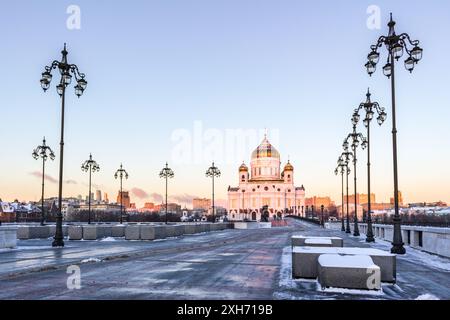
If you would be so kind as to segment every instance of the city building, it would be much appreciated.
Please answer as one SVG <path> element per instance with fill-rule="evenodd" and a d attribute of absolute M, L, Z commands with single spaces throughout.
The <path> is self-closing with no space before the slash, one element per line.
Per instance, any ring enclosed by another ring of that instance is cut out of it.
<path fill-rule="evenodd" d="M 147 201 L 144 205 L 144 209 L 148 209 L 146 210 L 150 211 L 154 210 L 155 206 L 154 203 L 148 202 Z"/>
<path fill-rule="evenodd" d="M 203 209 L 201 210 L 207 211 L 210 209 L 211 205 L 211 199 L 203 198 L 196 198 L 192 200 L 193 208 L 194 210 L 199 209 Z"/>
<path fill-rule="evenodd" d="M 102 203 L 102 194 L 101 190 L 96 190 L 96 201 L 100 203 L 101 201 Z"/>
<path fill-rule="evenodd" d="M 354 217 L 355 207 L 354 203 L 349 203 L 349 208 L 348 206 L 350 220 L 351 222 L 354 221 Z M 363 215 L 363 206 L 358 204 L 357 205 L 357 213 L 358 221 L 362 221 L 364 216 Z M 340 205 L 336 207 L 337 209 L 338 218 L 341 219 L 342 215 L 342 206 Z M 347 207 L 345 203 L 344 205 L 344 219 L 346 219 L 347 211 Z"/>
<path fill-rule="evenodd" d="M 238 175 L 239 182 L 238 187 L 228 187 L 228 200 L 227 207 L 229 220 L 260 220 L 263 206 L 267 206 L 270 217 L 276 216 L 280 217 L 287 213 L 297 215 L 304 215 L 305 199 L 305 190 L 303 186 L 299 187 L 295 187 L 294 182 L 294 168 L 289 160 L 281 171 L 280 153 L 273 147 L 265 136 L 262 142 L 253 152 L 251 156 L 250 169 L 244 163 L 238 168 L 239 177 Z"/>
<path fill-rule="evenodd" d="M 119 191 L 118 193 L 116 202 L 119 204 L 123 203 L 122 204 L 124 208 L 130 208 L 130 202 L 131 204 L 129 193 L 128 191 L 122 191 L 122 203 L 121 200 L 121 192 Z"/>
<path fill-rule="evenodd" d="M 312 196 L 314 197 L 306 198 L 305 199 L 305 206 L 311 207 L 312 206 L 318 210 L 320 210 L 320 209 L 322 205 L 327 209 L 334 208 L 335 206 L 334 200 L 333 202 L 330 197 L 326 196 L 322 197 Z"/>
<path fill-rule="evenodd" d="M 369 197 L 368 194 L 361 194 L 357 193 L 356 196 L 357 204 L 367 204 L 368 202 Z M 352 194 L 348 196 L 349 202 L 354 204 L 355 200 L 355 196 L 356 195 Z M 370 196 L 370 200 L 371 204 L 375 203 L 376 202 L 375 200 L 376 198 L 374 193 L 371 193 Z M 344 203 L 346 203 L 346 195 L 344 195 Z"/>
<path fill-rule="evenodd" d="M 180 205 L 176 203 L 168 203 L 167 206 L 167 211 L 170 213 L 178 214 L 180 213 L 181 215 L 181 205 Z M 154 209 L 156 212 L 160 212 L 162 214 L 164 214 L 166 209 L 166 206 L 163 202 L 162 204 L 156 205 L 155 204 Z"/>
<path fill-rule="evenodd" d="M 398 191 L 398 200 L 399 206 L 403 206 L 403 199 L 401 191 Z M 394 201 L 395 203 L 394 199 L 395 201 L 394 197 L 392 197 L 390 198 L 390 202 L 393 206 L 395 204 Z"/>

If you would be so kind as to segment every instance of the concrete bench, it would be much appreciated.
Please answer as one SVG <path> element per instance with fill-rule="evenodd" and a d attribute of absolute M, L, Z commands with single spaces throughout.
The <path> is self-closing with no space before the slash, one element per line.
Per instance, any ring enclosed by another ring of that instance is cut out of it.
<path fill-rule="evenodd" d="M 175 227 L 177 226 L 173 225 L 166 225 L 164 226 L 165 232 L 165 237 L 169 238 L 171 237 L 175 237 L 176 235 L 176 231 Z"/>
<path fill-rule="evenodd" d="M 305 243 L 305 246 L 318 247 L 332 247 L 332 241 L 329 239 L 311 238 L 307 238 L 304 243 Z"/>
<path fill-rule="evenodd" d="M 125 235 L 125 226 L 123 225 L 116 225 L 111 227 L 111 236 L 114 237 L 124 237 Z"/>
<path fill-rule="evenodd" d="M 112 235 L 112 228 L 111 226 L 101 225 L 84 225 L 83 228 L 83 239 L 86 240 L 95 240 L 107 237 L 111 237 Z"/>
<path fill-rule="evenodd" d="M 1 227 L 0 225 L 0 249 L 5 248 L 9 248 L 11 249 L 16 247 L 17 243 L 17 227 Z"/>
<path fill-rule="evenodd" d="M 184 233 L 185 228 L 184 225 L 178 224 L 173 226 L 174 228 L 174 236 L 177 237 L 183 235 Z"/>
<path fill-rule="evenodd" d="M 50 231 L 50 226 L 19 226 L 17 232 L 17 238 L 21 240 L 36 239 L 46 239 L 50 237 L 51 236 Z"/>
<path fill-rule="evenodd" d="M 350 255 L 328 254 L 319 255 L 318 262 L 318 280 L 322 288 L 331 287 L 338 288 L 380 290 L 381 286 L 380 267 L 375 265 L 371 257 L 366 255 Z"/>
<path fill-rule="evenodd" d="M 329 247 L 301 247 L 297 246 L 292 249 L 292 268 L 293 278 L 310 278 L 315 279 L 318 275 L 317 265 L 318 257 L 323 254 L 359 255 L 363 255 L 370 256 L 375 264 L 380 267 L 381 273 L 381 281 L 386 282 L 395 282 L 396 276 L 396 255 L 378 249 L 368 248 L 351 248 L 347 247 L 343 248 Z"/>
<path fill-rule="evenodd" d="M 95 225 L 85 225 L 81 228 L 83 228 L 83 239 L 86 240 L 95 240 L 99 239 L 103 237 L 103 234 L 102 229 Z"/>
<path fill-rule="evenodd" d="M 82 226 L 72 225 L 68 227 L 68 234 L 69 240 L 79 240 L 83 239 L 83 228 Z"/>
<path fill-rule="evenodd" d="M 170 228 L 171 226 L 146 225 L 141 225 L 140 228 L 140 239 L 143 240 L 149 240 L 162 239 L 166 238 L 167 232 L 168 229 L 173 230 L 173 228 Z"/>
<path fill-rule="evenodd" d="M 339 237 L 322 237 L 304 236 L 300 235 L 296 236 L 295 235 L 291 237 L 291 241 L 292 247 L 297 246 L 314 246 L 310 244 L 305 244 L 306 239 L 315 239 L 330 240 L 332 245 L 330 246 L 335 247 L 343 247 L 343 239 Z M 326 246 L 324 245 L 314 245 L 317 246 Z"/>
<path fill-rule="evenodd" d="M 140 226 L 136 224 L 134 225 L 127 225 L 125 228 L 125 239 L 128 240 L 140 240 Z"/>
<path fill-rule="evenodd" d="M 187 224 L 185 225 L 184 226 L 184 234 L 194 234 L 195 232 L 195 225 L 191 224 Z"/>

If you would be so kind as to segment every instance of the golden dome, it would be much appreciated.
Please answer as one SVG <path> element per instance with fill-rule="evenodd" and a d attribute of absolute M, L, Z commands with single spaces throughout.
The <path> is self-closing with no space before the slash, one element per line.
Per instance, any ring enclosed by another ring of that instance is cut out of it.
<path fill-rule="evenodd" d="M 246 166 L 244 162 L 243 162 L 239 168 L 240 173 L 241 172 L 244 171 L 248 171 L 248 167 Z"/>
<path fill-rule="evenodd" d="M 263 158 L 269 157 L 276 158 L 280 159 L 280 155 L 279 153 L 270 143 L 267 139 L 266 135 L 263 140 L 259 146 L 252 152 L 252 159 Z"/>
<path fill-rule="evenodd" d="M 286 165 L 285 164 L 284 171 L 293 171 L 294 169 L 295 168 L 291 165 L 289 159 L 288 162 Z"/>

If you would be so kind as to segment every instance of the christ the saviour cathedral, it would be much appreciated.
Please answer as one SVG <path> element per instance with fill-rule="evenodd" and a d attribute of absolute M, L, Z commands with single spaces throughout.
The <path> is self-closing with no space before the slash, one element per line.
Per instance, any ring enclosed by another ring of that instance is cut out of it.
<path fill-rule="evenodd" d="M 272 219 L 273 216 L 281 217 L 286 214 L 303 215 L 305 202 L 305 190 L 303 186 L 299 187 L 294 187 L 294 169 L 289 160 L 281 172 L 280 153 L 273 147 L 265 136 L 261 144 L 253 151 L 250 164 L 250 171 L 244 162 L 239 168 L 239 187 L 228 187 L 228 218 L 231 220 L 252 220 L 257 221 L 261 220 L 262 210 L 263 206 L 268 206 L 269 215 Z"/>

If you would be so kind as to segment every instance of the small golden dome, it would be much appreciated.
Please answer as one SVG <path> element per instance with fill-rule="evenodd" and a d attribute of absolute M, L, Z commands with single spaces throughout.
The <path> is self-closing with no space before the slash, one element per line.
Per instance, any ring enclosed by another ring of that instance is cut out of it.
<path fill-rule="evenodd" d="M 240 173 L 241 172 L 246 171 L 248 171 L 248 167 L 244 164 L 246 163 L 242 163 L 240 167 L 239 168 Z"/>
<path fill-rule="evenodd" d="M 288 162 L 286 165 L 285 164 L 284 171 L 293 171 L 294 169 L 295 168 L 291 165 L 289 159 Z"/>

